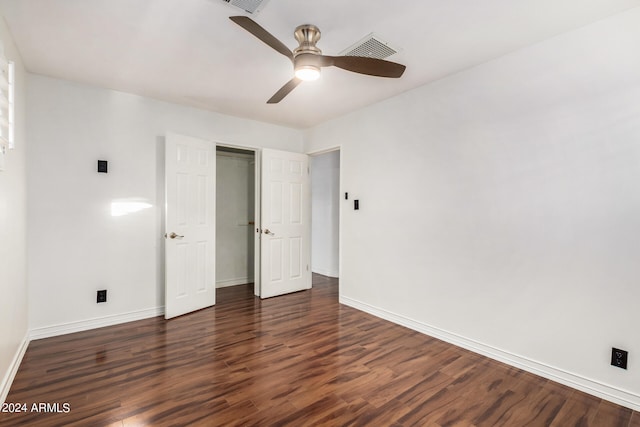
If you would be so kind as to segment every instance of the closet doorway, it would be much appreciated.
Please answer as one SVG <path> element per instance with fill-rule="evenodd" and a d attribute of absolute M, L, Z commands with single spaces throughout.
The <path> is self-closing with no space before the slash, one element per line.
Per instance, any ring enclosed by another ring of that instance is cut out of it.
<path fill-rule="evenodd" d="M 253 287 L 255 274 L 255 211 L 255 185 L 256 155 L 253 151 L 221 146 L 216 146 L 216 288 L 244 285 L 250 287 L 252 293 L 256 294 L 257 290 Z"/>

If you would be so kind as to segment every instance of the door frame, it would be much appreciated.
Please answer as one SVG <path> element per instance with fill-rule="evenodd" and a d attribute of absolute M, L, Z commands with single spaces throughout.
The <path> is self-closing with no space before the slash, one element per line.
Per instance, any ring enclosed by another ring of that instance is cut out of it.
<path fill-rule="evenodd" d="M 339 166 L 339 194 L 338 201 L 343 203 L 339 203 L 338 240 L 338 279 L 342 278 L 343 252 L 343 212 L 342 205 L 345 201 L 342 196 L 344 194 L 343 175 L 343 165 L 342 144 L 337 145 L 319 150 L 306 153 L 309 157 L 315 157 L 335 151 L 340 151 Z M 311 227 L 313 227 L 313 216 L 311 219 Z M 339 290 L 341 281 L 342 280 L 338 280 Z M 311 161 L 310 162 L 310 168 L 312 168 Z M 309 184 L 313 185 L 313 181 Z M 312 235 L 310 239 L 314 239 Z"/>

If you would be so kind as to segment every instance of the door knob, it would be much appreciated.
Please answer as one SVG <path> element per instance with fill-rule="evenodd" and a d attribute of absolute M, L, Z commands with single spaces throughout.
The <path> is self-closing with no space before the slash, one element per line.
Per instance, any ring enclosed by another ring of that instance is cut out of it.
<path fill-rule="evenodd" d="M 181 238 L 185 237 L 183 235 L 179 235 L 174 232 L 172 232 L 172 233 L 168 235 L 169 238 L 173 239 L 177 238 Z M 167 237 L 167 233 L 166 235 L 165 233 L 165 238 Z"/>
<path fill-rule="evenodd" d="M 268 229 L 265 229 L 264 232 L 265 234 L 274 236 L 276 234 L 272 232 Z"/>

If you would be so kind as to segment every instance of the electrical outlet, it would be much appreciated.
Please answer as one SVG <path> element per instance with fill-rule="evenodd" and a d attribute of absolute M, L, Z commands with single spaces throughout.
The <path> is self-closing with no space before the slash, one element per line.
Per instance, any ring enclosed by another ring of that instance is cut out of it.
<path fill-rule="evenodd" d="M 617 367 L 621 368 L 626 370 L 627 368 L 628 352 L 620 349 L 612 348 L 611 365 Z"/>
<path fill-rule="evenodd" d="M 107 301 L 107 290 L 98 290 L 97 293 L 97 303 L 102 303 Z"/>

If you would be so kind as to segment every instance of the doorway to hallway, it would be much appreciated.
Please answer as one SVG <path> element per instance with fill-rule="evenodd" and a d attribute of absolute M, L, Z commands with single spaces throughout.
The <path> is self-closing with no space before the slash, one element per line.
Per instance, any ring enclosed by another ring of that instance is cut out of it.
<path fill-rule="evenodd" d="M 310 156 L 311 178 L 311 208 L 312 212 L 311 233 L 312 257 L 311 255 L 312 272 L 335 278 L 339 277 L 340 225 L 340 149 Z"/>

